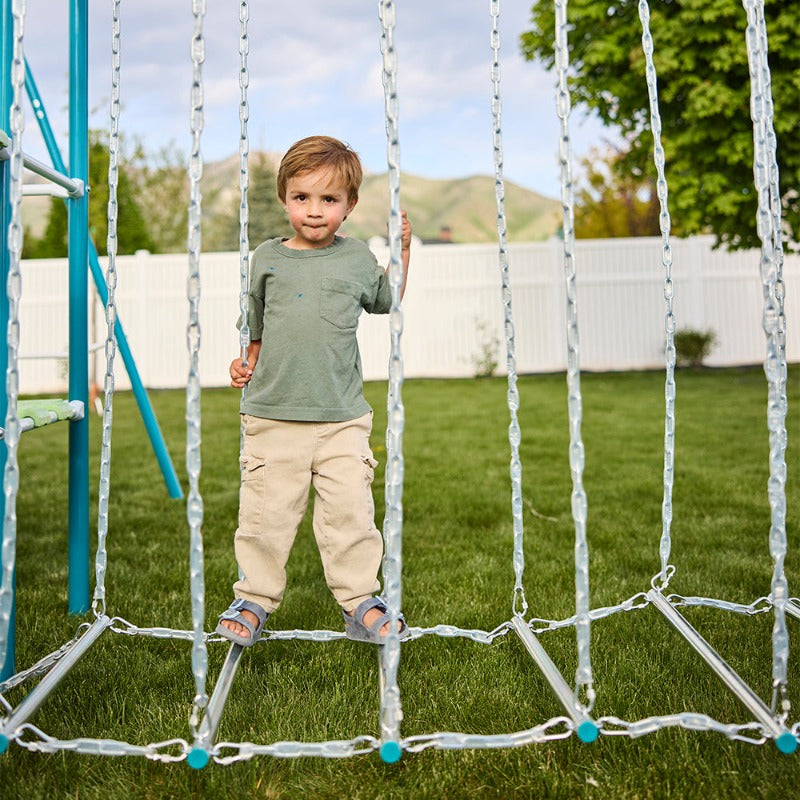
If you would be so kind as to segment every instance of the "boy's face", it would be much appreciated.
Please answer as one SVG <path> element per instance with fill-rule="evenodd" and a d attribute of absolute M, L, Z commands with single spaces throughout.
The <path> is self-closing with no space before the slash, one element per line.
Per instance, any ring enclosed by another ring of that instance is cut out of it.
<path fill-rule="evenodd" d="M 297 249 L 310 249 L 328 247 L 333 241 L 336 233 L 344 220 L 354 207 L 357 201 L 349 199 L 346 187 L 330 168 L 300 173 L 287 180 L 284 205 L 295 234 L 286 244 Z"/>

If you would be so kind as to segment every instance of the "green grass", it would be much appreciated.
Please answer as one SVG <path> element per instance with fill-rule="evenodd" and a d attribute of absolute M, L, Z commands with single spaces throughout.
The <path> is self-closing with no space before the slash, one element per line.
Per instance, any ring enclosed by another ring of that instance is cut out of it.
<path fill-rule="evenodd" d="M 3 799 L 232 798 L 616 798 L 798 798 L 800 755 L 782 756 L 771 743 L 761 747 L 729 741 L 719 734 L 666 730 L 637 739 L 605 736 L 590 746 L 571 740 L 498 751 L 424 751 L 388 767 L 374 754 L 345 760 L 268 758 L 195 772 L 184 763 L 164 765 L 131 758 L 31 754 L 14 745 L 0 759 L 0 795 Z M 505 380 L 407 381 L 403 393 L 406 414 L 404 516 L 404 612 L 415 627 L 446 623 L 489 630 L 511 617 L 513 574 Z M 772 567 L 768 546 L 766 387 L 761 370 L 679 371 L 677 445 L 671 591 L 748 602 L 769 592 Z M 582 377 L 592 607 L 611 605 L 648 588 L 659 567 L 663 455 L 663 375 L 640 373 Z M 377 659 L 367 646 L 345 641 L 324 643 L 270 642 L 245 653 L 219 734 L 225 741 L 325 740 L 379 734 Z M 190 627 L 187 527 L 184 504 L 168 498 L 130 394 L 115 397 L 107 611 L 142 626 Z M 140 744 L 190 736 L 187 719 L 193 691 L 189 643 L 104 635 L 32 720 L 58 738 L 108 737 Z M 403 737 L 436 732 L 503 733 L 526 729 L 560 714 L 558 702 L 512 633 L 489 646 L 428 636 L 402 647 Z M 749 715 L 653 607 L 601 620 L 592 627 L 592 662 L 598 694 L 595 713 L 630 719 L 693 710 L 735 724 Z M 564 376 L 531 376 L 520 379 L 527 601 L 532 615 L 559 620 L 574 612 L 573 540 Z M 20 455 L 17 664 L 25 667 L 71 638 L 79 621 L 66 612 L 66 426 L 54 426 L 23 437 Z M 238 494 L 238 394 L 220 389 L 203 394 L 203 474 L 207 628 L 228 602 L 235 566 L 232 549 Z M 771 618 L 688 608 L 686 616 L 768 703 L 771 691 Z M 279 628 L 341 627 L 340 613 L 327 591 L 307 518 L 292 555 L 287 599 L 272 621 Z M 798 369 L 790 373 L 787 573 L 797 595 L 800 470 L 798 443 Z M 178 469 L 184 475 L 184 394 L 153 392 L 152 400 Z M 544 645 L 570 683 L 577 664 L 573 630 L 544 634 Z M 376 411 L 373 449 L 384 462 L 385 385 L 369 384 L 366 392 Z M 218 674 L 227 647 L 210 646 L 210 684 Z M 790 690 L 797 705 L 800 673 L 796 656 L 790 660 Z M 382 516 L 382 463 L 375 484 L 376 504 Z M 92 418 L 93 453 L 99 452 L 99 423 Z M 789 634 L 795 643 L 800 626 L 790 617 Z M 8 696 L 15 704 L 23 696 L 20 688 Z"/>

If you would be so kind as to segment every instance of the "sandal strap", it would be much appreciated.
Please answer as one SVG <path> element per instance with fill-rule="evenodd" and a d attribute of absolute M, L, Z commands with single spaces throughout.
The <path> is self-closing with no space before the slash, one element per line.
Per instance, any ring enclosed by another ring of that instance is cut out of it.
<path fill-rule="evenodd" d="M 219 620 L 229 620 L 234 621 L 244 626 L 250 633 L 252 637 L 258 628 L 262 626 L 266 620 L 267 616 L 265 609 L 259 605 L 251 601 L 242 598 L 238 598 L 232 602 L 228 608 L 223 613 L 219 615 Z M 240 612 L 247 610 L 254 614 L 258 620 L 258 625 L 255 625 Z"/>

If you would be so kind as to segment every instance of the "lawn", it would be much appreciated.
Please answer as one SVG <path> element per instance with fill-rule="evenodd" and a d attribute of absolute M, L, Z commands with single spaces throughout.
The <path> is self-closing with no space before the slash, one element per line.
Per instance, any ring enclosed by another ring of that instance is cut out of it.
<path fill-rule="evenodd" d="M 13 799 L 222 798 L 616 798 L 800 798 L 800 753 L 783 756 L 770 741 L 761 747 L 728 739 L 719 733 L 666 729 L 638 738 L 602 736 L 592 744 L 566 740 L 499 750 L 425 750 L 386 766 L 375 753 L 346 759 L 259 759 L 195 771 L 186 765 L 62 753 L 32 754 L 13 744 L 0 759 L 0 797 Z M 491 629 L 511 619 L 514 583 L 505 379 L 408 381 L 403 390 L 406 415 L 403 545 L 403 608 L 411 625 Z M 766 385 L 761 369 L 679 371 L 671 592 L 749 603 L 770 592 Z M 664 392 L 663 374 L 587 374 L 582 377 L 592 607 L 610 606 L 647 589 L 660 567 Z M 270 641 L 245 653 L 222 723 L 219 739 L 231 742 L 319 741 L 379 735 L 377 659 L 368 644 Z M 130 394 L 115 397 L 108 572 L 108 613 L 141 625 L 189 629 L 188 531 L 184 503 L 169 499 Z M 400 666 L 404 737 L 444 731 L 493 735 L 525 730 L 562 714 L 556 699 L 515 634 L 486 645 L 461 638 L 423 637 L 403 645 Z M 188 715 L 194 690 L 188 642 L 105 634 L 32 720 L 51 736 L 110 738 L 141 744 L 189 737 Z M 648 607 L 602 619 L 592 626 L 592 662 L 597 699 L 594 715 L 634 720 L 686 711 L 708 714 L 724 723 L 745 723 L 749 714 L 655 609 Z M 574 527 L 571 515 L 565 380 L 560 374 L 520 378 L 525 546 L 525 592 L 531 616 L 558 621 L 574 613 Z M 66 613 L 66 426 L 55 426 L 23 436 L 20 452 L 17 666 L 27 666 L 73 637 L 80 620 Z M 203 491 L 207 629 L 227 604 L 236 570 L 232 547 L 238 499 L 238 396 L 228 389 L 203 393 Z M 748 615 L 691 607 L 683 613 L 767 703 L 771 701 L 771 614 Z M 341 616 L 327 590 L 307 517 L 292 554 L 287 599 L 270 621 L 273 628 L 341 628 Z M 789 385 L 788 517 L 789 551 L 785 565 L 792 594 L 798 595 L 800 510 L 799 369 L 792 368 Z M 173 391 L 151 393 L 156 412 L 184 485 L 184 395 Z M 375 409 L 376 505 L 382 518 L 386 386 L 367 384 L 368 398 Z M 577 664 L 573 629 L 545 633 L 539 638 L 570 684 Z M 228 649 L 222 643 L 209 646 L 209 678 L 212 685 Z M 789 693 L 797 705 L 800 671 L 796 654 L 789 662 Z M 795 654 L 800 624 L 791 616 L 787 623 Z M 100 420 L 92 418 L 93 454 L 99 453 Z M 25 695 L 17 688 L 7 696 L 14 705 Z"/>

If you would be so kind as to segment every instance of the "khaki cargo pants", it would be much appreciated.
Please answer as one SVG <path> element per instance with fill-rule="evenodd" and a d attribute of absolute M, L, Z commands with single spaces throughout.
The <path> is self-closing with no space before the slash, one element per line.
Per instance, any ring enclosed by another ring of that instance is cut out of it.
<path fill-rule="evenodd" d="M 382 538 L 374 522 L 374 504 L 371 488 L 376 463 L 369 445 L 372 417 L 370 412 L 360 418 L 343 422 L 302 422 L 271 420 L 243 414 L 244 435 L 238 528 L 235 535 L 235 552 L 242 579 L 233 584 L 236 597 L 251 600 L 271 612 L 281 603 L 286 587 L 286 564 L 300 523 L 307 509 L 310 487 L 315 489 L 313 528 L 328 585 L 337 602 L 349 613 L 361 602 L 376 593 L 380 587 L 377 577 L 383 550 Z"/>

